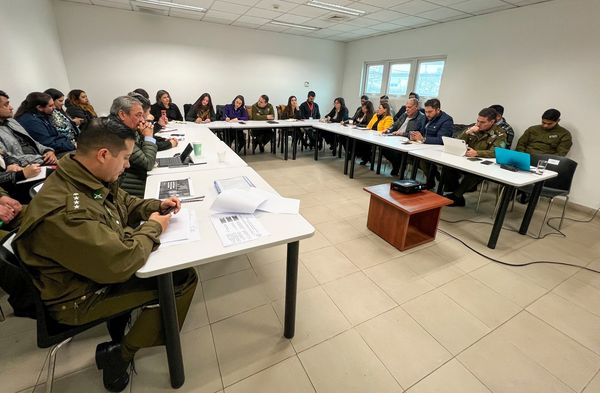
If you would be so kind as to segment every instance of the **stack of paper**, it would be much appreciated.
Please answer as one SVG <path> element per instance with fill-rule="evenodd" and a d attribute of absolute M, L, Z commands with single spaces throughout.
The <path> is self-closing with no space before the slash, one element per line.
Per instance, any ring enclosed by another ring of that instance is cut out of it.
<path fill-rule="evenodd" d="M 274 213 L 287 214 L 298 214 L 300 201 L 296 199 L 282 197 L 274 193 L 256 188 L 249 188 L 244 190 L 236 189 L 223 190 L 217 197 L 211 207 L 212 210 L 222 213 L 243 213 L 248 214 L 253 213 L 257 210 Z"/>

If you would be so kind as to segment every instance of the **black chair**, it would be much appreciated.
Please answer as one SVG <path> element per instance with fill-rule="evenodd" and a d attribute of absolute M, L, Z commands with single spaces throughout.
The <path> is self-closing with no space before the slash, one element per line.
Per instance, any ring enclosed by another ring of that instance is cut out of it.
<path fill-rule="evenodd" d="M 193 105 L 194 104 L 184 104 L 183 107 L 184 111 L 184 115 L 183 116 L 184 120 L 186 119 L 187 115 L 188 114 L 190 110 Z"/>
<path fill-rule="evenodd" d="M 18 257 L 13 251 L 11 245 L 15 232 L 3 238 L 0 248 L 0 262 L 13 267 L 23 280 L 22 280 L 30 294 L 35 306 L 35 318 L 37 322 L 37 346 L 40 348 L 51 348 L 48 363 L 48 371 L 45 392 L 50 393 L 52 390 L 56 359 L 56 354 L 60 348 L 71 341 L 74 336 L 98 325 L 106 322 L 108 327 L 109 333 L 113 341 L 120 342 L 123 336 L 126 323 L 129 319 L 131 310 L 121 312 L 107 318 L 101 319 L 82 325 L 75 326 L 62 324 L 54 320 L 48 313 L 38 290 L 35 286 L 32 279 L 32 274 L 29 269 Z"/>
<path fill-rule="evenodd" d="M 570 191 L 573 179 L 578 163 L 569 158 L 560 156 L 545 154 L 531 154 L 531 165 L 537 168 L 538 160 L 544 160 L 549 161 L 545 169 L 557 172 L 559 176 L 545 181 L 541 192 L 540 197 L 544 197 L 549 199 L 549 203 L 537 237 L 539 237 L 553 202 L 556 197 L 564 197 L 565 200 L 558 229 L 562 227 L 567 204 L 568 204 Z M 527 194 L 531 194 L 534 185 L 523 187 L 519 189 Z"/>

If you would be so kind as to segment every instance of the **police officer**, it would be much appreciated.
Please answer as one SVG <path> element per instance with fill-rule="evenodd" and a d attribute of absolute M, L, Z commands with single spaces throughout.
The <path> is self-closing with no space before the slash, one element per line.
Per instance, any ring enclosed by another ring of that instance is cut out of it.
<path fill-rule="evenodd" d="M 561 113 L 556 109 L 548 109 L 542 114 L 542 124 L 529 127 L 519 139 L 516 148 L 517 151 L 525 152 L 531 154 L 533 153 L 566 156 L 572 145 L 572 137 L 570 132 L 558 124 L 560 120 Z"/>
<path fill-rule="evenodd" d="M 479 112 L 476 124 L 463 132 L 459 137 L 459 139 L 465 140 L 468 147 L 466 154 L 467 157 L 472 157 L 491 158 L 495 157 L 495 147 L 505 148 L 507 135 L 505 131 L 495 124 L 497 115 L 496 111 L 490 108 L 484 108 Z M 448 206 L 465 206 L 465 201 L 463 194 L 473 189 L 482 181 L 481 177 L 469 173 L 465 173 L 461 182 L 459 184 L 458 180 L 460 173 L 454 170 L 447 170 L 444 184 L 455 191 L 445 196 L 453 200 L 453 204 Z"/>
<path fill-rule="evenodd" d="M 123 391 L 129 381 L 128 367 L 138 349 L 163 344 L 163 336 L 160 311 L 157 305 L 157 280 L 136 278 L 134 274 L 147 260 L 151 252 L 160 245 L 159 236 L 167 228 L 171 215 L 167 210 L 180 211 L 180 201 L 175 197 L 163 200 L 136 198 L 119 188 L 116 181 L 121 173 L 128 167 L 136 137 L 135 132 L 114 119 L 97 118 L 79 136 L 76 154 L 65 155 L 59 162 L 59 169 L 45 181 L 44 186 L 28 207 L 13 244 L 20 258 L 36 272 L 33 279 L 50 314 L 58 322 L 69 325 L 80 325 L 142 307 L 141 312 L 128 333 L 123 337 L 124 323 L 117 341 L 99 344 L 96 351 L 97 368 L 102 369 L 105 389 L 115 392 Z M 181 327 L 188 310 L 197 282 L 197 276 L 192 268 L 174 274 L 177 310 Z"/>

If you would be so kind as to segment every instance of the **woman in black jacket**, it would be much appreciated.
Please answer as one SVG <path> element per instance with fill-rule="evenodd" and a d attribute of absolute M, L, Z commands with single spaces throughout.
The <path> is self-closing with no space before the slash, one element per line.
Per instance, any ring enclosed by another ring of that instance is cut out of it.
<path fill-rule="evenodd" d="M 334 106 L 330 112 L 326 115 L 325 120 L 327 122 L 338 123 L 345 122 L 349 119 L 349 114 L 348 109 L 345 104 L 345 100 L 341 97 L 337 97 L 334 101 Z M 322 131 L 324 140 L 330 145 L 330 150 L 332 150 L 332 155 L 336 155 L 336 141 L 335 136 L 333 133 Z"/>
<path fill-rule="evenodd" d="M 66 109 L 67 113 L 73 120 L 81 130 L 84 130 L 92 119 L 98 117 L 92 105 L 90 104 L 89 99 L 85 91 L 77 89 L 70 91 L 65 102 Z"/>
<path fill-rule="evenodd" d="M 216 120 L 216 115 L 212 101 L 212 99 L 209 93 L 203 93 L 190 109 L 186 116 L 186 121 L 189 121 L 199 123 L 207 123 Z"/>
<path fill-rule="evenodd" d="M 173 103 L 170 95 L 167 91 L 163 90 L 158 90 L 156 97 L 156 103 L 152 105 L 150 112 L 153 116 L 155 120 L 161 118 L 163 113 L 164 113 L 169 121 L 182 121 L 183 117 L 177 105 Z"/>

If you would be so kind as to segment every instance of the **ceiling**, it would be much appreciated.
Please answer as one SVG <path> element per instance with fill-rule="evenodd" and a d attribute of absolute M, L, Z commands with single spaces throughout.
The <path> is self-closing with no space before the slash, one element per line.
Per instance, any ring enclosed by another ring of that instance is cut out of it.
<path fill-rule="evenodd" d="M 141 10 L 128 0 L 62 0 L 67 1 L 128 10 L 136 12 L 146 12 L 261 30 L 346 42 L 368 37 L 427 26 L 542 2 L 551 0 L 357 0 L 322 0 L 328 3 L 365 11 L 366 15 L 358 17 L 307 6 L 308 0 L 165 0 L 164 1 L 206 8 L 206 13 L 184 11 L 171 8 L 162 10 L 152 9 Z M 271 20 L 319 28 L 316 30 L 307 30 L 271 24 Z"/>

